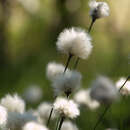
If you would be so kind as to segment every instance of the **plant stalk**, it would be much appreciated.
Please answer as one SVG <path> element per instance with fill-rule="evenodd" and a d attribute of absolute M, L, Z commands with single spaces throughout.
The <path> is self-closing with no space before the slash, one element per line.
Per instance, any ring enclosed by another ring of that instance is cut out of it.
<path fill-rule="evenodd" d="M 96 130 L 97 126 L 99 125 L 106 113 L 109 109 L 111 105 L 111 104 L 107 106 L 106 107 L 102 114 L 95 125 L 93 130 Z M 119 91 L 120 93 L 121 90 L 130 78 L 130 76 L 128 76 L 126 80 L 120 88 Z"/>
<path fill-rule="evenodd" d="M 88 32 L 89 34 L 90 32 L 91 31 L 94 24 L 96 20 L 96 19 L 93 18 L 89 27 Z M 74 65 L 74 69 L 76 69 L 78 65 L 80 58 L 78 57 Z"/>
<path fill-rule="evenodd" d="M 104 116 L 109 109 L 111 105 L 107 105 L 104 110 L 102 114 L 99 118 L 95 125 L 93 130 L 96 130 L 97 127 L 102 120 Z"/>
<path fill-rule="evenodd" d="M 96 20 L 96 19 L 93 18 L 89 27 L 88 32 L 89 34 L 91 30 Z"/>
<path fill-rule="evenodd" d="M 123 85 L 120 87 L 119 92 L 121 91 L 121 90 L 129 79 L 130 79 L 130 75 L 129 75 Z"/>
<path fill-rule="evenodd" d="M 52 106 L 49 116 L 47 123 L 47 126 L 49 126 L 50 121 L 53 111 L 54 108 Z"/>
<path fill-rule="evenodd" d="M 66 64 L 64 71 L 64 75 L 68 67 L 70 62 L 73 55 L 71 54 L 70 53 L 67 61 Z"/>
<path fill-rule="evenodd" d="M 58 126 L 56 130 L 61 130 L 62 125 L 65 119 L 64 115 L 63 117 L 62 115 L 61 118 L 59 122 Z"/>
<path fill-rule="evenodd" d="M 68 67 L 70 62 L 73 55 L 71 54 L 69 54 L 69 56 L 67 60 L 65 68 L 63 73 L 65 74 L 66 71 Z M 47 126 L 49 126 L 49 125 L 53 111 L 53 107 L 52 106 L 49 116 L 47 123 Z M 67 98 L 69 96 L 68 94 Z"/>
<path fill-rule="evenodd" d="M 73 68 L 75 70 L 77 67 L 80 59 L 79 56 L 76 60 L 76 61 Z"/>

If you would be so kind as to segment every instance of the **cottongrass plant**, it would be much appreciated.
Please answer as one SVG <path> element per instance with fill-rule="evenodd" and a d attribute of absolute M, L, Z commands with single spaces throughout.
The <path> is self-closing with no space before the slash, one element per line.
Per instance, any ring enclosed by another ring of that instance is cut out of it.
<path fill-rule="evenodd" d="M 11 130 L 21 130 L 24 125 L 25 124 L 30 121 L 36 121 L 37 120 L 35 116 L 34 116 L 30 113 L 26 112 L 22 114 L 14 112 L 8 112 L 7 122 L 6 127 Z"/>
<path fill-rule="evenodd" d="M 53 83 L 52 87 L 53 86 L 56 97 L 62 93 L 65 93 L 66 97 L 69 98 L 70 94 L 75 91 L 78 87 L 80 87 L 81 78 L 82 78 L 81 74 L 79 72 L 75 71 L 70 71 L 68 72 L 67 72 L 63 74 L 59 74 L 55 79 L 53 82 Z M 60 129 L 61 127 L 62 126 L 59 126 L 63 124 L 61 123 L 56 127 Z M 62 115 L 61 122 L 65 121 L 64 120 L 64 117 Z M 61 101 L 60 103 L 61 103 L 62 106 L 62 103 L 66 103 Z M 55 104 L 54 106 L 54 110 L 56 108 Z M 67 107 L 72 107 L 71 105 Z M 72 103 L 70 100 L 70 104 Z M 52 114 L 52 109 L 51 112 Z M 60 101 L 59 99 L 58 101 Z M 65 106 L 64 104 L 63 106 Z"/>
<path fill-rule="evenodd" d="M 94 126 L 94 130 L 96 129 L 98 125 L 101 121 L 103 118 L 105 114 L 108 110 L 109 109 L 111 104 L 115 101 L 117 101 L 119 97 L 119 93 L 117 88 L 115 86 L 113 82 L 108 78 L 104 76 L 100 76 L 95 80 L 94 80 L 91 86 L 91 90 L 90 95 L 92 98 L 93 99 L 97 100 L 98 101 L 102 104 L 103 104 L 107 105 L 105 107 L 105 109 L 103 113 L 99 118 L 99 119 Z"/>
<path fill-rule="evenodd" d="M 47 127 L 35 122 L 29 122 L 25 124 L 22 130 L 48 130 L 48 128 Z"/>
<path fill-rule="evenodd" d="M 109 8 L 108 4 L 105 2 L 98 2 L 95 0 L 90 0 L 89 4 L 90 10 L 89 14 L 92 20 L 91 19 L 91 23 L 88 29 L 88 34 L 87 32 L 88 36 L 91 31 L 94 24 L 96 20 L 101 18 L 109 16 L 110 9 Z M 76 69 L 78 65 L 80 57 L 78 57 L 74 65 L 74 69 Z"/>
<path fill-rule="evenodd" d="M 3 127 L 6 125 L 8 113 L 7 115 L 7 109 L 4 107 L 0 105 L 0 126 Z"/>
<path fill-rule="evenodd" d="M 68 55 L 68 60 L 66 65 L 65 70 L 67 69 L 70 61 L 73 55 L 74 56 L 75 56 L 82 59 L 87 59 L 90 54 L 92 50 L 92 46 L 91 39 L 90 35 L 84 30 L 80 28 L 72 27 L 73 28 L 63 30 L 63 32 L 61 32 L 58 38 L 58 40 L 56 44 L 57 45 L 57 49 L 62 53 L 64 53 Z"/>
<path fill-rule="evenodd" d="M 59 95 L 63 93 L 65 93 L 66 96 L 69 97 L 71 93 L 77 89 L 79 87 L 80 87 L 81 78 L 82 78 L 81 74 L 79 72 L 70 70 L 68 69 L 66 69 L 66 73 L 64 73 L 65 67 L 63 65 L 54 63 L 49 63 L 48 67 L 47 68 L 47 78 L 48 76 L 51 81 L 52 81 L 52 85 L 54 92 L 54 96 L 55 98 Z M 50 119 L 52 115 L 53 111 L 53 106 L 52 109 L 51 109 L 47 124 L 48 125 L 49 125 Z M 54 69 L 55 68 L 57 69 Z"/>
<path fill-rule="evenodd" d="M 64 73 L 66 74 L 61 74 L 57 76 L 52 85 L 55 93 L 55 95 L 59 95 L 61 93 L 65 93 L 65 94 L 68 98 L 70 94 L 78 88 L 80 87 L 81 79 L 82 77 L 80 73 L 76 71 L 72 71 L 68 72 Z"/>
<path fill-rule="evenodd" d="M 46 74 L 47 78 L 51 81 L 54 81 L 56 77 L 60 74 L 64 74 L 63 73 L 65 69 L 65 66 L 61 64 L 54 62 L 49 62 L 46 68 Z M 69 72 L 69 69 L 65 70 L 68 72 Z"/>
<path fill-rule="evenodd" d="M 108 104 L 105 108 L 103 112 L 94 126 L 94 129 L 92 130 L 96 130 L 97 127 L 103 119 L 103 118 L 111 106 L 113 104 Z M 122 92 L 121 91 L 130 78 L 130 76 L 127 77 L 127 78 L 118 90 L 118 92 Z"/>
<path fill-rule="evenodd" d="M 79 112 L 78 106 L 73 100 L 65 99 L 67 98 L 58 97 L 54 103 L 53 106 L 54 104 L 54 110 L 58 112 L 60 115 L 59 121 L 56 127 L 56 130 L 60 130 L 65 119 L 66 118 L 74 119 L 75 118 L 80 115 L 80 110 Z"/>
<path fill-rule="evenodd" d="M 18 94 L 14 94 L 13 96 L 9 94 L 8 94 L 3 98 L 1 99 L 0 110 L 0 130 L 48 130 L 48 129 L 44 124 L 44 123 L 39 120 L 41 113 L 39 109 L 38 107 L 37 110 L 34 111 L 36 112 L 31 111 L 27 111 L 26 109 L 26 105 L 24 101 Z M 44 112 L 47 112 L 44 107 Z M 46 120 L 45 116 L 44 119 L 45 120 Z M 46 105 L 47 104 L 43 105 L 46 106 Z"/>
<path fill-rule="evenodd" d="M 80 111 L 79 113 L 78 105 L 72 100 L 66 99 L 68 98 L 58 97 L 54 103 L 53 106 L 54 106 L 54 110 L 58 111 L 57 112 L 65 117 L 67 117 L 73 119 L 77 117 L 78 115 L 79 117 Z"/>
<path fill-rule="evenodd" d="M 92 21 L 88 30 L 88 32 L 90 32 L 92 27 L 96 20 L 101 18 L 109 16 L 109 11 L 110 13 L 109 8 L 109 7 L 107 3 L 105 2 L 98 2 L 95 0 L 90 0 L 89 5 L 90 9 L 90 13 L 89 13 L 91 17 Z"/>
<path fill-rule="evenodd" d="M 61 64 L 55 62 L 52 62 L 48 63 L 48 64 L 46 68 L 46 75 L 48 79 L 53 83 L 51 84 L 54 84 L 57 82 L 54 82 L 58 80 L 58 76 L 59 78 L 62 74 L 63 76 L 63 73 L 68 72 L 66 73 L 70 73 L 70 70 L 67 68 L 66 68 Z M 53 113 L 53 106 L 51 109 L 47 123 L 47 127 L 49 124 L 50 120 Z M 57 85 L 54 90 L 53 88 L 54 94 L 54 98 L 56 98 L 58 94 L 59 91 L 58 91 L 60 88 L 58 90 Z M 52 85 L 54 86 L 56 85 L 54 85 Z"/>
<path fill-rule="evenodd" d="M 36 85 L 32 85 L 28 87 L 27 87 L 24 92 L 23 95 L 24 100 L 28 103 L 30 104 L 34 104 L 39 103 L 43 96 L 43 92 L 41 88 L 39 87 L 41 86 Z"/>
<path fill-rule="evenodd" d="M 123 95 L 129 96 L 130 94 L 130 81 L 127 81 L 123 88 L 120 90 L 120 93 Z M 121 77 L 116 83 L 116 86 L 119 91 L 121 85 L 124 83 L 125 83 L 126 79 L 125 77 Z"/>
<path fill-rule="evenodd" d="M 92 18 L 92 22 L 89 28 L 88 33 L 82 29 L 74 27 L 70 28 L 71 29 L 66 29 L 61 32 L 56 43 L 57 47 L 57 48 L 60 52 L 68 55 L 68 59 L 64 70 L 63 74 L 59 74 L 59 76 L 55 76 L 54 80 L 52 84 L 53 87 L 56 95 L 57 95 L 58 97 L 59 93 L 64 92 L 69 99 L 69 96 L 79 85 L 81 78 L 81 76 L 78 76 L 78 73 L 76 78 L 76 73 L 74 74 L 70 74 L 73 72 L 66 72 L 72 57 L 76 55 L 77 59 L 74 65 L 74 69 L 76 69 L 80 58 L 83 59 L 87 59 L 88 57 L 91 53 L 93 47 L 91 42 L 91 38 L 89 34 L 93 25 L 96 19 L 110 15 L 109 14 L 109 8 L 106 3 L 104 4 L 103 2 L 97 3 L 93 1 L 93 3 L 91 3 L 90 10 L 90 15 Z M 90 105 L 90 103 L 92 100 L 90 97 L 90 92 L 86 92 L 86 97 L 87 103 L 85 102 L 91 109 L 92 105 Z M 60 130 L 63 122 L 64 120 L 64 116 L 61 116 L 61 118 L 57 126 L 56 125 L 56 129 Z M 98 106 L 96 101 L 94 101 L 93 104 L 93 106 Z M 52 109 L 50 113 L 49 120 L 50 120 L 53 109 Z M 59 67 L 60 69 L 62 68 L 60 67 Z"/>
<path fill-rule="evenodd" d="M 62 130 L 78 130 L 78 128 L 75 124 L 70 121 L 66 120 L 68 121 L 64 121 L 64 124 L 62 126 Z"/>
<path fill-rule="evenodd" d="M 38 107 L 38 110 L 37 111 L 41 119 L 45 122 L 46 122 L 49 116 L 50 112 L 49 110 L 51 110 L 52 106 L 52 104 L 47 102 L 45 102 L 41 103 Z M 51 117 L 52 120 L 56 118 L 56 115 L 54 111 Z"/>
<path fill-rule="evenodd" d="M 104 76 L 100 76 L 95 80 L 94 80 L 91 86 L 91 90 L 90 95 L 92 98 L 93 99 L 94 99 L 100 102 L 101 103 L 106 104 L 110 104 L 115 101 L 119 98 L 119 94 L 118 90 L 115 86 L 113 82 L 108 78 Z"/>
<path fill-rule="evenodd" d="M 90 110 L 94 110 L 97 109 L 100 105 L 101 104 L 97 101 L 91 98 L 90 93 L 90 89 L 83 89 L 79 90 L 76 94 L 75 92 L 74 99 L 79 105 L 83 105 L 90 109 Z"/>
<path fill-rule="evenodd" d="M 6 107 L 9 112 L 13 112 L 24 113 L 25 109 L 25 103 L 23 99 L 16 94 L 12 95 L 8 94 L 6 96 L 2 98 L 0 102 L 3 107 L 4 105 L 5 109 Z"/>

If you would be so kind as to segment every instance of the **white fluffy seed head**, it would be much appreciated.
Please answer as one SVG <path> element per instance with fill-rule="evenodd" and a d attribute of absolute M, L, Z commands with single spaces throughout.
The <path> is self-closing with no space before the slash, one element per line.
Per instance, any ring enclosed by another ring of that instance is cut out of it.
<path fill-rule="evenodd" d="M 47 120 L 49 116 L 50 112 L 51 108 L 52 110 L 52 105 L 50 103 L 44 102 L 40 104 L 37 111 L 38 111 L 39 114 L 42 119 Z M 53 112 L 51 119 L 54 119 L 55 117 L 55 112 Z"/>
<path fill-rule="evenodd" d="M 79 117 L 80 112 L 78 108 L 78 106 L 73 100 L 69 100 L 65 98 L 59 97 L 58 97 L 54 103 L 53 106 L 54 104 L 54 110 L 55 110 L 60 114 L 64 115 L 65 117 L 72 118 L 72 119 L 77 117 L 78 115 Z"/>
<path fill-rule="evenodd" d="M 61 129 L 64 130 L 78 130 L 77 126 L 70 121 L 64 121 L 64 122 Z"/>
<path fill-rule="evenodd" d="M 57 95 L 62 92 L 63 92 L 67 95 L 71 94 L 71 93 L 79 87 L 80 87 L 81 78 L 82 78 L 81 74 L 79 72 L 75 71 L 68 71 L 70 72 L 66 72 L 65 74 L 58 75 L 54 81 L 52 85 L 54 89 L 55 95 Z"/>
<path fill-rule="evenodd" d="M 31 113 L 36 119 L 37 122 L 41 124 L 45 124 L 46 123 L 46 119 L 41 118 L 41 116 L 39 112 L 38 111 L 38 110 L 29 109 L 27 112 L 27 113 Z"/>
<path fill-rule="evenodd" d="M 52 62 L 48 63 L 46 70 L 46 74 L 48 79 L 52 81 L 60 74 L 63 74 L 65 67 L 61 64 L 55 63 L 57 62 Z M 69 69 L 65 70 L 68 71 L 69 71 Z"/>
<path fill-rule="evenodd" d="M 122 95 L 130 95 L 130 81 L 127 81 L 125 85 L 123 87 L 120 92 Z M 123 77 L 121 78 L 116 82 L 116 86 L 118 90 L 119 90 L 124 83 L 125 83 L 126 79 L 127 78 Z"/>
<path fill-rule="evenodd" d="M 58 38 L 58 40 L 56 44 L 59 51 L 63 53 L 70 54 L 78 57 L 84 59 L 88 58 L 89 54 L 90 55 L 92 48 L 91 38 L 88 33 L 87 33 L 83 30 L 79 28 L 74 28 L 74 27 L 72 28 L 63 30 L 63 32 L 61 32 Z"/>
<path fill-rule="evenodd" d="M 79 90 L 76 94 L 75 92 L 74 99 L 75 101 L 80 104 L 85 104 L 86 103 L 87 93 L 86 95 L 86 90 Z"/>
<path fill-rule="evenodd" d="M 100 106 L 99 102 L 91 98 L 90 93 L 90 89 L 86 89 L 88 90 L 81 90 L 77 92 L 74 96 L 74 100 L 78 103 L 82 105 L 82 104 L 87 106 L 89 109 L 94 110 Z"/>
<path fill-rule="evenodd" d="M 91 0 L 89 4 L 90 10 L 90 16 L 94 19 L 100 18 L 104 17 L 109 16 L 109 7 L 107 3 L 105 2 L 96 2 L 96 0 Z"/>
<path fill-rule="evenodd" d="M 117 89 L 111 80 L 106 77 L 102 76 L 100 76 L 94 81 L 93 81 L 90 94 L 92 98 L 93 99 L 94 99 L 100 102 L 105 104 L 109 104 L 113 102 L 114 101 L 116 101 L 119 97 L 119 93 Z"/>
<path fill-rule="evenodd" d="M 29 122 L 25 124 L 22 130 L 47 130 L 49 129 L 45 127 L 47 126 L 44 126 L 35 122 Z"/>
<path fill-rule="evenodd" d="M 34 104 L 39 102 L 43 96 L 43 92 L 41 88 L 40 87 L 36 85 L 31 85 L 33 86 L 29 86 L 29 87 L 25 89 L 23 96 L 26 102 L 27 101 L 29 103 Z"/>
<path fill-rule="evenodd" d="M 0 105 L 0 126 L 4 126 L 3 127 L 6 125 L 7 121 L 8 114 L 7 113 L 7 109 L 4 107 Z"/>
<path fill-rule="evenodd" d="M 1 105 L 5 107 L 6 107 L 9 112 L 14 112 L 23 113 L 25 109 L 25 104 L 24 100 L 20 98 L 17 94 L 12 95 L 14 96 L 8 94 L 3 98 L 1 100 Z"/>
<path fill-rule="evenodd" d="M 14 112 L 8 112 L 8 116 L 7 123 L 6 127 L 11 130 L 18 130 L 23 129 L 21 128 L 25 125 L 24 124 L 30 121 L 36 121 L 36 117 L 31 114 L 32 113 L 27 113 L 27 112 L 22 114 Z"/>

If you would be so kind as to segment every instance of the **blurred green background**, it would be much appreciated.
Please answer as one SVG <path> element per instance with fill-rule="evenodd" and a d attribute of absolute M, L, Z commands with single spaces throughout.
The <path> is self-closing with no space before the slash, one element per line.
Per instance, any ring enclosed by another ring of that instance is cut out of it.
<path fill-rule="evenodd" d="M 89 14 L 88 0 L 1 0 L 0 3 L 0 97 L 2 97 L 8 93 L 12 93 L 16 92 L 22 95 L 24 89 L 33 84 L 40 86 L 43 90 L 43 100 L 53 101 L 53 95 L 50 83 L 47 79 L 45 74 L 46 72 L 46 66 L 50 61 L 54 61 L 65 64 L 67 56 L 60 54 L 56 49 L 56 44 L 57 38 L 60 32 L 65 28 L 74 26 L 81 27 L 87 30 L 91 21 Z M 87 88 L 93 79 L 99 74 L 103 74 L 108 76 L 114 81 L 118 80 L 119 78 L 123 76 L 127 77 L 130 73 L 130 24 L 129 20 L 130 6 L 130 0 L 111 0 L 107 1 L 110 7 L 110 16 L 96 21 L 91 33 L 94 48 L 91 55 L 88 60 L 80 61 L 78 69 L 83 75 L 82 87 Z M 110 111 L 106 115 L 104 120 L 98 128 L 100 130 L 110 127 L 118 128 L 120 130 L 130 130 L 130 112 L 129 114 L 130 106 L 130 98 L 128 97 L 119 103 L 113 105 Z M 76 121 L 78 126 L 80 130 L 88 130 L 92 128 L 96 121 L 103 108 L 102 107 L 96 111 L 91 113 L 85 109 L 81 110 L 81 115 Z M 75 58 L 71 61 L 70 68 L 74 65 Z"/>

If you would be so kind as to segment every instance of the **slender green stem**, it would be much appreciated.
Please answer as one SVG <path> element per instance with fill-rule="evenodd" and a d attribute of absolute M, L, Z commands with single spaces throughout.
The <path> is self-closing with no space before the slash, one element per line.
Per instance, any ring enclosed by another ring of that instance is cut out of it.
<path fill-rule="evenodd" d="M 65 73 L 68 67 L 70 62 L 73 55 L 71 54 L 70 53 L 67 61 L 66 64 L 64 71 L 64 73 Z"/>
<path fill-rule="evenodd" d="M 62 115 L 61 118 L 58 124 L 58 126 L 56 130 L 61 130 L 62 125 L 65 119 L 64 115 L 63 117 Z"/>
<path fill-rule="evenodd" d="M 59 116 L 56 122 L 56 130 L 58 129 L 58 125 L 60 121 L 61 117 Z"/>
<path fill-rule="evenodd" d="M 93 130 L 96 130 L 97 127 L 102 120 L 104 116 L 109 109 L 111 105 L 107 105 L 104 110 L 102 114 L 99 118 L 95 125 Z"/>
<path fill-rule="evenodd" d="M 52 106 L 49 116 L 47 123 L 47 126 L 49 126 L 50 120 L 53 112 L 53 108 Z"/>
<path fill-rule="evenodd" d="M 92 19 L 91 23 L 88 30 L 88 32 L 89 34 L 91 30 L 96 20 L 97 19 Z"/>
<path fill-rule="evenodd" d="M 92 19 L 91 23 L 88 30 L 88 33 L 90 33 L 90 31 L 91 31 L 94 24 L 96 20 L 97 19 Z M 79 56 L 76 60 L 75 64 L 74 65 L 74 69 L 76 69 L 78 65 L 80 59 Z"/>
<path fill-rule="evenodd" d="M 76 60 L 75 64 L 74 65 L 73 69 L 76 69 L 78 65 L 80 59 L 79 56 Z"/>
<path fill-rule="evenodd" d="M 70 53 L 67 61 L 66 64 L 64 71 L 64 73 L 65 73 L 68 67 L 70 62 L 73 55 L 71 54 Z M 47 123 L 47 125 L 48 127 L 51 119 L 51 117 L 53 113 L 53 108 L 52 106 L 49 116 Z M 69 96 L 69 95 L 68 94 L 68 96 Z"/>
<path fill-rule="evenodd" d="M 130 79 L 130 75 L 129 75 L 123 85 L 120 87 L 119 92 L 121 91 L 121 90 L 129 79 Z"/>
<path fill-rule="evenodd" d="M 97 126 L 99 125 L 107 111 L 108 111 L 111 105 L 112 104 L 108 105 L 107 105 L 101 116 L 99 118 L 95 125 L 93 130 L 96 130 Z M 121 90 L 129 79 L 130 79 L 130 76 L 128 76 L 126 80 L 120 88 L 119 91 L 120 93 Z"/>

